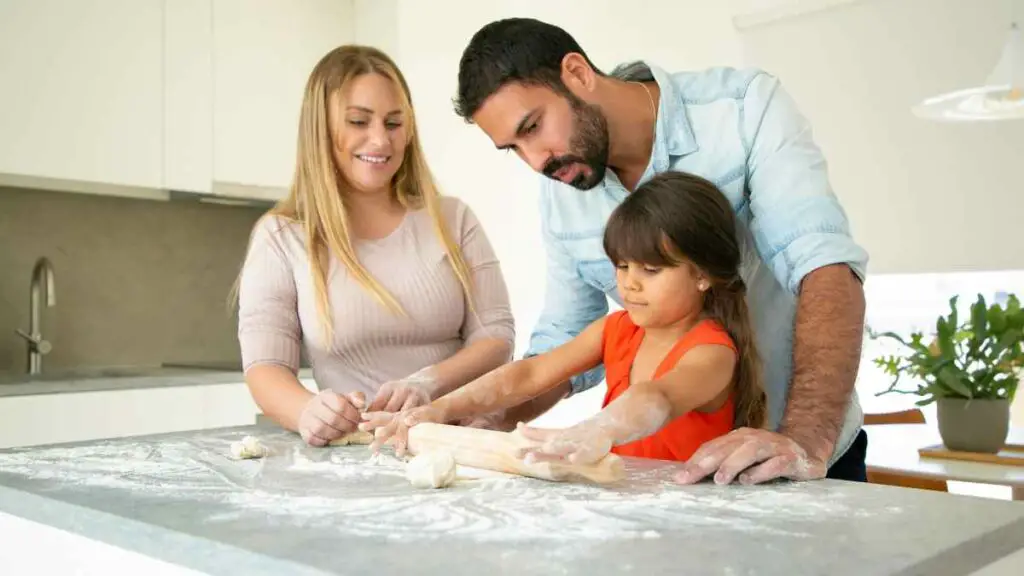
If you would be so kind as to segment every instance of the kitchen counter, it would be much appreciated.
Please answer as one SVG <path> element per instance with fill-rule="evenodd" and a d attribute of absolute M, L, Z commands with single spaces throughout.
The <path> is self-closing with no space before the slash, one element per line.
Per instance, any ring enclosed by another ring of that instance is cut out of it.
<path fill-rule="evenodd" d="M 673 463 L 628 459 L 628 480 L 610 487 L 550 482 L 467 469 L 452 487 L 442 490 L 414 490 L 404 478 L 402 462 L 387 453 L 374 460 L 364 446 L 311 449 L 294 435 L 266 425 L 0 451 L 0 529 L 6 545 L 16 545 L 20 531 L 2 524 L 27 520 L 87 539 L 99 547 L 115 547 L 193 574 L 579 574 L 934 574 L 967 574 L 1024 549 L 1024 504 L 830 480 L 757 486 L 676 485 L 669 480 L 678 467 Z M 258 436 L 273 452 L 261 460 L 233 461 L 227 456 L 229 443 L 249 433 Z"/>
<path fill-rule="evenodd" d="M 239 383 L 244 381 L 242 371 L 183 366 L 144 366 L 140 367 L 117 367 L 102 369 L 48 373 L 33 375 L 5 373 L 0 375 L 0 398 L 7 397 L 86 392 L 148 389 L 218 384 Z M 312 369 L 303 369 L 298 372 L 299 379 L 312 379 Z"/>

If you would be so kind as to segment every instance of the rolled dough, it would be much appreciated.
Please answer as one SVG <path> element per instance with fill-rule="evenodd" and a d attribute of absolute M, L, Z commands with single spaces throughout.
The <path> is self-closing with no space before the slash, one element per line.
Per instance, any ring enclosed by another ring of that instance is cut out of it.
<path fill-rule="evenodd" d="M 371 432 L 361 431 L 357 430 L 334 440 L 329 443 L 330 446 L 344 446 L 352 444 L 359 445 L 368 445 L 372 443 L 374 439 L 374 434 Z"/>
<path fill-rule="evenodd" d="M 445 451 L 432 451 L 419 454 L 409 461 L 406 466 L 406 477 L 415 488 L 441 488 L 449 486 L 456 479 L 456 463 L 452 455 Z"/>

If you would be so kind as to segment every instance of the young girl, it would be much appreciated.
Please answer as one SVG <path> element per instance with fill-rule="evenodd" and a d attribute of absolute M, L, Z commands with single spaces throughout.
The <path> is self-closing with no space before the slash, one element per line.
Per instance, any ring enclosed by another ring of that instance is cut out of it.
<path fill-rule="evenodd" d="M 696 176 L 672 172 L 658 175 L 630 195 L 612 214 L 605 229 L 604 248 L 617 269 L 616 280 L 624 309 L 595 322 L 573 340 L 547 353 L 506 365 L 429 404 L 399 414 L 367 413 L 361 429 L 376 429 L 374 450 L 387 440 L 404 453 L 407 427 L 423 421 L 444 422 L 518 405 L 603 362 L 606 370 L 607 392 L 601 412 L 567 429 L 536 429 L 520 425 L 519 432 L 535 443 L 522 454 L 529 460 L 566 459 L 572 462 L 595 462 L 610 451 L 620 455 L 686 461 L 702 443 L 726 434 L 736 426 L 762 427 L 765 416 L 765 394 L 762 386 L 759 360 L 745 298 L 745 286 L 739 274 L 741 254 L 736 235 L 734 214 L 726 199 L 713 184 Z"/>

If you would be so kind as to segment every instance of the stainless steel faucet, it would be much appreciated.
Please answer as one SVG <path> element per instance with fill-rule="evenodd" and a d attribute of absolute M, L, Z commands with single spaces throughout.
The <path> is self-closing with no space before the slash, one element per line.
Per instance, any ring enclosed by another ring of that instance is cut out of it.
<path fill-rule="evenodd" d="M 43 298 L 47 307 L 53 307 L 55 303 L 55 280 L 53 266 L 47 258 L 43 257 L 36 261 L 32 276 L 30 292 L 30 324 L 28 333 L 20 329 L 15 331 L 28 342 L 28 374 L 40 374 L 42 370 L 42 357 L 52 351 L 52 346 L 50 342 L 44 339 L 41 331 Z"/>

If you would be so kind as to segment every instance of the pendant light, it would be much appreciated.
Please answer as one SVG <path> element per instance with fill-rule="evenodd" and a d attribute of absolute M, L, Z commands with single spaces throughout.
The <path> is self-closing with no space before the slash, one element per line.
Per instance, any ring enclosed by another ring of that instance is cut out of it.
<path fill-rule="evenodd" d="M 983 85 L 947 93 L 926 99 L 912 108 L 913 115 L 930 120 L 957 122 L 977 122 L 1020 119 L 1024 119 L 1024 36 L 1015 20 L 1011 25 L 999 59 Z"/>

